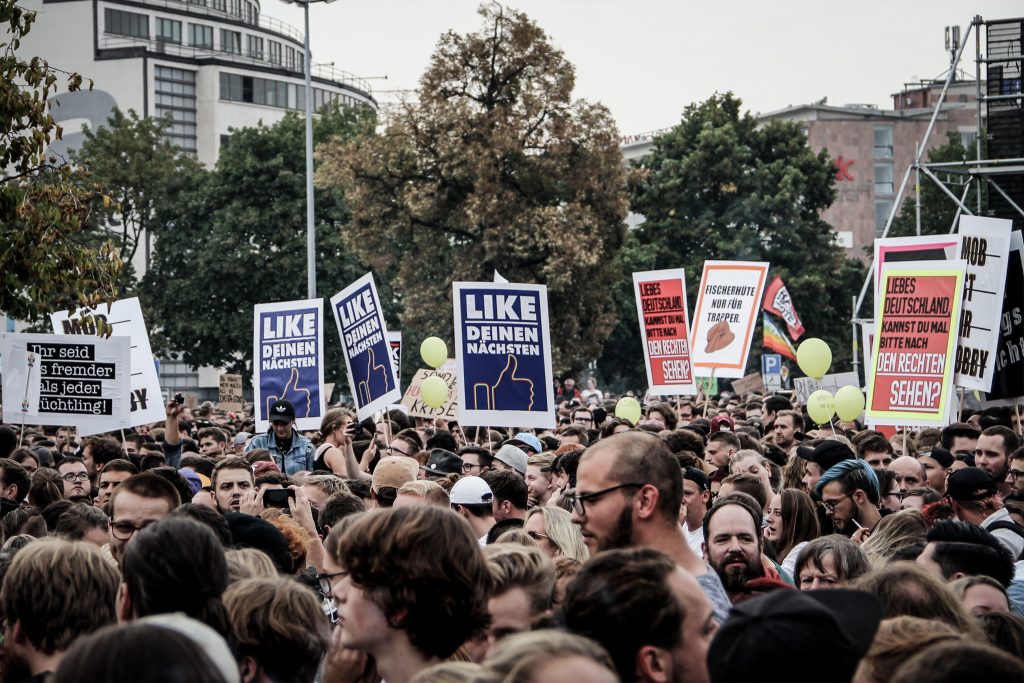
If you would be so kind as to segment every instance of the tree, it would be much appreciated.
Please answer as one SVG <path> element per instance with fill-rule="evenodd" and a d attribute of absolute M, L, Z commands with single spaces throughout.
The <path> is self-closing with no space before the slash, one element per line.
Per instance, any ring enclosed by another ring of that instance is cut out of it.
<path fill-rule="evenodd" d="M 859 262 L 845 257 L 830 226 L 819 215 L 834 201 L 834 167 L 825 151 L 812 153 L 799 126 L 788 122 L 759 123 L 748 113 L 741 112 L 741 101 L 729 92 L 687 107 L 679 124 L 654 140 L 653 152 L 638 163 L 640 178 L 634 189 L 632 209 L 647 219 L 629 237 L 619 260 L 620 275 L 615 296 L 620 320 L 599 364 L 604 374 L 624 387 L 637 388 L 645 384 L 630 272 L 640 268 L 685 267 L 691 312 L 705 259 L 769 261 L 772 273 L 783 278 L 810 336 L 822 337 L 831 345 L 837 367 L 850 360 L 849 334 L 850 296 L 856 293 L 864 270 Z M 755 333 L 755 349 L 761 345 L 759 335 Z"/>
<path fill-rule="evenodd" d="M 158 206 L 155 218 L 158 233 L 151 267 L 140 284 L 147 321 L 160 332 L 153 337 L 156 351 L 173 354 L 194 367 L 204 365 L 224 366 L 249 378 L 252 358 L 252 309 L 258 303 L 303 299 L 307 298 L 304 133 L 304 120 L 293 112 L 274 125 L 234 130 L 213 171 L 197 169 L 188 172 L 175 201 Z M 316 195 L 317 294 L 330 296 L 366 271 L 343 248 L 337 226 L 348 218 L 341 191 L 319 190 Z M 373 132 L 374 115 L 364 108 L 322 109 L 314 124 L 314 141 L 319 144 L 331 136 L 349 137 Z M 329 370 L 344 368 L 338 360 L 328 363 Z M 336 352 L 339 344 L 326 344 Z"/>
<path fill-rule="evenodd" d="M 96 202 L 93 214 L 97 227 L 105 227 L 118 235 L 116 246 L 119 258 L 125 263 L 119 283 L 121 290 L 130 290 L 136 283 L 131 263 L 144 237 L 159 227 L 152 224 L 163 212 L 157 212 L 162 202 L 177 201 L 181 190 L 180 183 L 199 169 L 200 161 L 180 151 L 164 134 L 171 122 L 150 117 L 140 118 L 133 109 L 126 114 L 115 108 L 104 126 L 95 131 L 85 128 L 85 140 L 79 149 L 72 153 L 72 161 L 88 170 L 91 179 L 105 191 L 105 201 Z"/>
<path fill-rule="evenodd" d="M 7 42 L 0 42 L 0 171 L 0 283 L 0 310 L 17 319 L 36 322 L 53 310 L 86 304 L 93 305 L 116 298 L 115 280 L 122 264 L 108 243 L 96 247 L 88 244 L 90 205 L 97 192 L 76 168 L 45 153 L 50 141 L 61 138 L 62 131 L 47 110 L 47 100 L 57 87 L 59 73 L 66 75 L 68 91 L 81 89 L 82 76 L 57 71 L 36 56 L 25 61 L 16 54 L 23 36 L 29 32 L 36 15 L 19 7 L 14 0 L 0 0 L 0 33 Z"/>
<path fill-rule="evenodd" d="M 547 284 L 555 370 L 575 370 L 597 355 L 615 320 L 606 290 L 625 231 L 626 176 L 612 119 L 605 107 L 572 98 L 574 68 L 535 23 L 520 13 L 493 6 L 480 7 L 485 27 L 471 34 L 444 33 L 420 84 L 416 103 L 400 107 L 381 135 L 324 146 L 317 181 L 323 187 L 345 187 L 353 218 L 344 228 L 345 244 L 395 288 L 404 342 L 412 349 L 428 334 L 452 339 L 451 284 L 455 281 L 491 281 L 495 269 L 511 281 Z"/>

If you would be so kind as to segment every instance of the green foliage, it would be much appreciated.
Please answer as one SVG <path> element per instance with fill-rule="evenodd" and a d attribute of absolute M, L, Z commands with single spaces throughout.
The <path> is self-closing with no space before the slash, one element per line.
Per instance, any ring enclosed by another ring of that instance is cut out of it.
<path fill-rule="evenodd" d="M 290 112 L 278 124 L 235 130 L 213 171 L 192 170 L 172 203 L 157 208 L 156 217 L 160 232 L 151 268 L 141 283 L 147 318 L 161 329 L 154 342 L 158 352 L 178 354 L 188 364 L 224 366 L 249 378 L 252 359 L 252 312 L 254 304 L 306 298 L 305 119 Z M 348 219 L 342 188 L 315 192 L 317 295 L 329 297 L 366 271 L 343 247 L 337 226 Z M 314 123 L 314 141 L 319 144 L 334 136 L 348 138 L 371 133 L 375 118 L 366 109 L 324 109 Z M 324 338 L 337 357 L 327 367 L 343 375 L 338 341 Z M 326 320 L 333 320 L 325 307 Z"/>
<path fill-rule="evenodd" d="M 94 245 L 90 235 L 90 205 L 97 193 L 80 171 L 46 153 L 47 146 L 63 133 L 47 110 L 47 101 L 58 85 L 58 72 L 38 57 L 23 59 L 16 54 L 21 40 L 35 20 L 35 14 L 18 6 L 13 0 L 0 0 L 0 51 L 0 243 L 0 309 L 13 318 L 36 323 L 53 310 L 87 304 L 93 305 L 116 298 L 115 281 L 122 263 L 108 244 Z M 79 90 L 83 80 L 78 74 L 66 74 L 68 91 Z"/>
<path fill-rule="evenodd" d="M 129 296 L 136 282 L 131 263 L 147 230 L 160 232 L 161 226 L 153 225 L 164 203 L 179 201 L 182 182 L 201 168 L 197 159 L 182 152 L 164 136 L 170 122 L 147 117 L 141 119 L 133 109 L 126 114 L 115 108 L 104 126 L 95 131 L 85 128 L 85 139 L 80 148 L 72 153 L 72 161 L 87 170 L 92 181 L 102 188 L 104 195 L 93 203 L 93 219 L 97 227 L 106 227 L 109 233 L 117 236 L 118 257 L 126 264 L 122 271 L 119 286 Z"/>
<path fill-rule="evenodd" d="M 597 355 L 614 322 L 614 310 L 606 290 L 625 231 L 626 177 L 613 122 L 605 107 L 571 98 L 575 70 L 539 27 L 522 14 L 491 5 L 480 8 L 484 26 L 476 34 L 444 34 L 420 83 L 416 102 L 397 111 L 381 135 L 325 146 L 317 182 L 324 187 L 346 187 L 353 215 L 344 232 L 346 244 L 397 292 L 403 341 L 413 351 L 425 336 L 436 335 L 452 341 L 451 284 L 455 281 L 491 281 L 495 269 L 511 281 L 547 284 L 550 308 L 555 372 L 577 369 Z"/>
<path fill-rule="evenodd" d="M 772 275 L 782 276 L 810 336 L 822 337 L 832 346 L 836 370 L 850 361 L 848 318 L 851 312 L 850 294 L 855 293 L 864 269 L 859 262 L 845 257 L 829 225 L 819 216 L 834 200 L 833 180 L 835 168 L 824 151 L 814 154 L 797 124 L 775 121 L 762 126 L 748 113 L 741 112 L 741 101 L 729 92 L 687 107 L 679 124 L 655 140 L 652 152 L 639 163 L 640 178 L 634 189 L 632 209 L 647 219 L 630 235 L 617 263 L 620 270 L 614 296 L 620 319 L 598 366 L 612 388 L 638 388 L 646 385 L 630 273 L 638 269 L 686 268 L 691 313 L 705 259 L 770 261 Z M 761 335 L 758 327 L 750 360 L 752 367 L 758 362 Z"/>

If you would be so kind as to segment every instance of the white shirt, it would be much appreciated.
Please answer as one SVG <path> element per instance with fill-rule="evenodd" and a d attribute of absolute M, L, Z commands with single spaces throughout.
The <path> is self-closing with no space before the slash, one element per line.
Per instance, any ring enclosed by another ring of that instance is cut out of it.
<path fill-rule="evenodd" d="M 693 531 L 690 530 L 684 521 L 683 526 L 684 535 L 690 548 L 700 557 L 704 556 L 703 548 L 702 547 L 704 540 L 703 526 L 699 526 Z"/>
<path fill-rule="evenodd" d="M 1008 529 L 997 529 L 991 532 L 1011 553 L 1015 561 L 1020 558 L 1022 551 L 1024 551 L 1024 537 Z M 981 527 L 987 529 L 991 524 L 1001 521 L 1008 521 L 1013 522 L 1008 510 L 1003 508 L 989 516 L 981 522 Z"/>

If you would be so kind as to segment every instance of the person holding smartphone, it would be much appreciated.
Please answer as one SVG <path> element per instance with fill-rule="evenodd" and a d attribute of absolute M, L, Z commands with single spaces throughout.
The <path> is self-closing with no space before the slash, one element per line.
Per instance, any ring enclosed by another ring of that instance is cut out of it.
<path fill-rule="evenodd" d="M 350 454 L 354 462 L 355 458 L 353 447 L 353 437 L 359 426 L 351 412 L 342 408 L 336 408 L 327 411 L 321 423 L 320 432 L 322 442 L 315 452 L 314 471 L 326 471 L 345 478 L 349 476 L 348 458 Z"/>

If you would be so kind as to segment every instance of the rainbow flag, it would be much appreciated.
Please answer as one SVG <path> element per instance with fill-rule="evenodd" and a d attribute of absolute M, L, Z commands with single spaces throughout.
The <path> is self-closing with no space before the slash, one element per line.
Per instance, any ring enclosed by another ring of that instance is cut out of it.
<path fill-rule="evenodd" d="M 797 357 L 795 349 L 788 339 L 783 333 L 774 323 L 769 316 L 763 314 L 763 347 L 790 358 L 796 360 Z"/>

